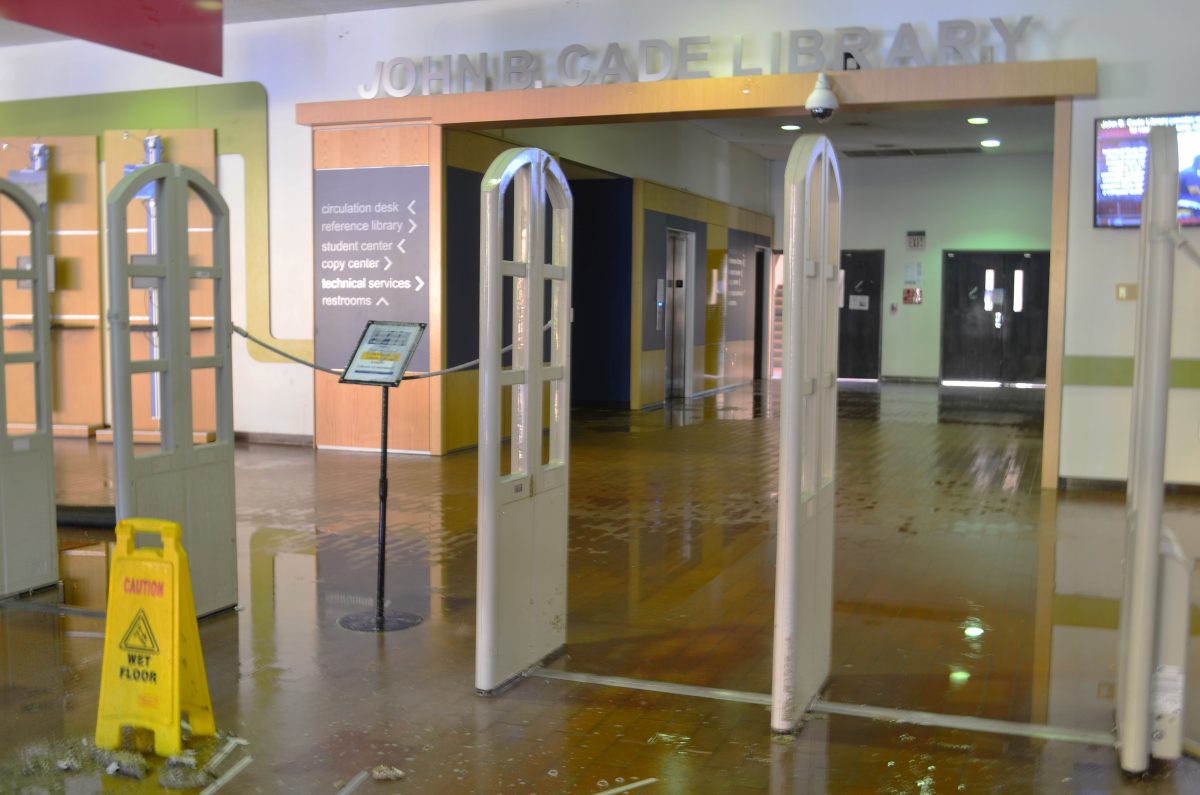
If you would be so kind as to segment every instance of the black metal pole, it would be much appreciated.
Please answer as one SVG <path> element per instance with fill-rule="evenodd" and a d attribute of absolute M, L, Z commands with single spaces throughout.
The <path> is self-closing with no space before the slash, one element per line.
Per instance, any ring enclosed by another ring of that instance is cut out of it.
<path fill-rule="evenodd" d="M 385 557 L 386 553 L 386 508 L 388 493 L 387 466 L 388 432 L 388 411 L 389 387 L 385 384 L 382 388 L 381 454 L 380 461 L 378 546 L 376 612 L 376 631 L 383 631 L 384 619 Z"/>
<path fill-rule="evenodd" d="M 388 613 L 385 608 L 386 518 L 388 491 L 388 460 L 389 386 L 383 386 L 381 428 L 379 493 L 379 513 L 377 547 L 377 584 L 374 610 L 367 610 L 345 615 L 337 622 L 345 629 L 362 632 L 386 632 L 405 629 L 421 623 L 422 617 L 408 613 Z"/>

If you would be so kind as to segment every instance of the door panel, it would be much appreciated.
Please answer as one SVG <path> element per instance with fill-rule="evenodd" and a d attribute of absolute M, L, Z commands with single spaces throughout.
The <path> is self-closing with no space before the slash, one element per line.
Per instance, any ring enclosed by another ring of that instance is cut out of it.
<path fill-rule="evenodd" d="M 842 264 L 842 296 L 839 323 L 838 376 L 844 378 L 876 378 L 880 377 L 881 308 L 883 273 L 883 251 L 843 251 L 841 256 Z"/>
<path fill-rule="evenodd" d="M 1001 379 L 1006 382 L 1042 383 L 1045 379 L 1049 277 L 1049 252 L 1006 253 L 1004 265 L 1005 283 L 1009 288 L 1010 297 L 1007 307 L 1009 314 L 1004 325 L 1004 354 Z"/>
<path fill-rule="evenodd" d="M 686 329 L 686 294 L 685 281 L 688 277 L 687 235 L 669 230 L 667 239 L 668 249 L 665 294 L 665 316 L 664 320 L 666 372 L 666 395 L 668 399 L 686 396 L 687 362 L 688 351 Z"/>
<path fill-rule="evenodd" d="M 1049 265 L 1049 252 L 967 251 L 947 251 L 943 262 L 942 379 L 957 380 L 1041 383 L 1045 376 Z"/>

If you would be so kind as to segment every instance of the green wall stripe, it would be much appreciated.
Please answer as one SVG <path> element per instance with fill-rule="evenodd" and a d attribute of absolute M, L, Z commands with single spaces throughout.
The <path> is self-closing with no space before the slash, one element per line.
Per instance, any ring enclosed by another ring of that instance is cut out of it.
<path fill-rule="evenodd" d="M 1055 594 L 1052 601 L 1052 623 L 1056 626 L 1069 626 L 1111 630 L 1117 630 L 1119 626 L 1120 610 L 1120 603 L 1119 599 L 1105 597 L 1069 594 Z M 1189 611 L 1189 635 L 1194 636 L 1200 635 L 1200 609 L 1193 605 Z"/>
<path fill-rule="evenodd" d="M 1067 386 L 1104 386 L 1131 387 L 1133 382 L 1134 362 L 1133 357 L 1066 356 L 1063 363 L 1063 384 Z M 1173 359 L 1171 363 L 1171 387 L 1178 389 L 1200 389 L 1200 359 Z"/>

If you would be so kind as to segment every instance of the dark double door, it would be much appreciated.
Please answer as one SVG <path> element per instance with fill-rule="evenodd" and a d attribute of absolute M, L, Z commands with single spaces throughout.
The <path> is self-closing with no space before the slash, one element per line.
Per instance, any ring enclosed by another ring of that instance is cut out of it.
<path fill-rule="evenodd" d="M 884 251 L 842 251 L 840 282 L 841 297 L 839 319 L 838 376 L 842 378 L 856 378 L 875 379 L 880 377 L 881 335 L 881 309 Z"/>
<path fill-rule="evenodd" d="M 1015 251 L 946 251 L 943 258 L 942 379 L 948 380 L 983 381 L 1009 383 L 1041 383 L 1045 381 L 1047 315 L 1049 280 L 1049 253 Z"/>

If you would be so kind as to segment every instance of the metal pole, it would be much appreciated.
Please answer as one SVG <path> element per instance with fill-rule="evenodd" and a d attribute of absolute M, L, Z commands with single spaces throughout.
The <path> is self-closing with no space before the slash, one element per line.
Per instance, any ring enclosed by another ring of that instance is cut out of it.
<path fill-rule="evenodd" d="M 342 616 L 337 621 L 338 626 L 358 632 L 393 632 L 397 629 L 407 629 L 421 623 L 421 617 L 410 612 L 389 612 L 384 609 L 384 573 L 388 564 L 388 395 L 389 385 L 383 385 L 383 411 L 379 421 L 379 530 L 376 542 L 376 603 L 373 610 L 366 610 Z"/>
<path fill-rule="evenodd" d="M 388 415 L 389 387 L 385 384 L 382 389 L 381 451 L 380 455 L 379 506 L 377 578 L 376 609 L 376 623 L 377 631 L 382 631 L 384 620 L 385 563 L 386 549 L 386 509 L 388 493 L 387 466 L 388 432 Z"/>
<path fill-rule="evenodd" d="M 388 492 L 388 446 L 389 394 L 390 386 L 382 385 L 382 394 L 380 461 L 380 472 L 378 484 L 379 505 L 377 539 L 377 577 L 374 609 L 348 614 L 339 619 L 339 626 L 352 631 L 380 633 L 406 629 L 422 622 L 421 616 L 405 612 L 386 612 L 385 607 L 386 529 L 386 515 Z"/>
<path fill-rule="evenodd" d="M 150 286 L 147 290 L 147 310 L 149 329 L 149 350 L 151 359 L 157 359 L 159 355 L 159 289 Z M 155 184 L 153 194 L 145 200 L 147 255 L 154 255 L 158 253 L 158 186 Z M 162 162 L 162 138 L 157 135 L 149 135 L 144 138 L 144 165 L 153 165 Z M 161 416 L 161 374 L 156 372 L 151 374 L 151 418 L 158 421 Z"/>

